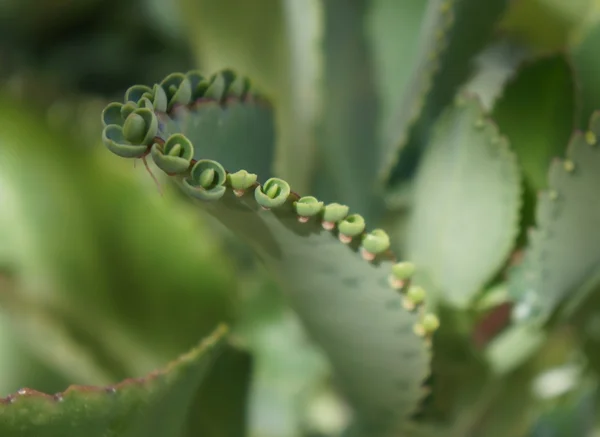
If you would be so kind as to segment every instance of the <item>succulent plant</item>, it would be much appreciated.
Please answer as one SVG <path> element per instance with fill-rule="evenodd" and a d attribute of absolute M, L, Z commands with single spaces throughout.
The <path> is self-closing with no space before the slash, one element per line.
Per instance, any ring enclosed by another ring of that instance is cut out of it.
<path fill-rule="evenodd" d="M 103 146 L 122 160 L 141 160 L 196 213 L 251 251 L 265 268 L 268 279 L 260 277 L 260 295 L 277 308 L 278 328 L 287 335 L 282 308 L 290 308 L 321 358 L 326 358 L 326 371 L 305 370 L 312 382 L 330 376 L 333 383 L 315 384 L 334 397 L 334 406 L 350 413 L 331 429 L 301 430 L 296 393 L 278 392 L 264 375 L 282 370 L 266 358 L 273 343 L 259 329 L 262 322 L 225 311 L 217 328 L 202 330 L 208 339 L 166 367 L 147 376 L 94 386 L 75 385 L 53 396 L 25 388 L 0 400 L 0 436 L 188 436 L 192 435 L 286 437 L 341 435 L 345 437 L 440 436 L 548 436 L 565 425 L 549 418 L 546 411 L 567 411 L 566 423 L 581 412 L 571 406 L 591 406 L 589 386 L 598 379 L 597 344 L 590 333 L 598 316 L 600 224 L 600 114 L 595 82 L 585 74 L 587 40 L 566 53 L 516 49 L 491 62 L 508 36 L 495 30 L 514 31 L 517 6 L 506 0 L 431 0 L 398 6 L 390 0 L 323 1 L 322 78 L 318 103 L 323 110 L 317 119 L 314 102 L 293 104 L 307 85 L 289 65 L 302 69 L 307 58 L 300 47 L 283 71 L 271 71 L 264 90 L 240 69 L 222 68 L 207 74 L 199 70 L 172 73 L 156 83 L 131 85 L 121 101 L 108 103 L 101 115 Z M 389 16 L 410 9 L 423 25 L 409 36 L 420 41 L 405 77 L 396 76 L 405 41 L 390 42 L 396 34 Z M 281 411 L 294 411 L 291 426 L 265 430 L 245 418 L 268 395 L 281 396 Z M 210 25 L 189 32 L 199 35 L 218 24 L 217 7 L 207 1 L 183 2 L 185 11 L 202 10 Z M 175 225 L 165 225 L 164 238 L 185 238 L 190 248 L 203 245 L 202 236 L 177 230 Z M 274 15 L 264 19 L 278 30 L 288 2 L 258 2 Z M 297 48 L 296 22 L 288 14 L 282 45 Z M 241 6 L 226 16 L 232 23 L 254 12 Z M 256 49 L 256 34 L 236 42 L 249 52 Z M 564 386 L 541 383 L 559 368 Z M 83 376 L 112 379 L 90 363 Z M 203 41 L 198 43 L 200 56 L 210 66 L 212 54 Z M 309 358 L 290 337 L 287 353 Z M 62 300 L 51 298 L 54 318 L 61 320 Z M 532 45 L 513 36 L 510 43 L 522 49 Z M 276 64 L 274 53 L 262 53 L 269 68 Z M 71 344 L 72 361 L 85 356 Z M 568 407 L 558 408 L 556 398 L 569 398 Z M 123 336 L 120 344 L 133 345 L 136 337 Z M 284 301 L 263 291 L 271 285 Z M 7 293 L 5 305 L 21 305 Z M 587 433 L 592 425 L 579 427 L 577 436 Z M 583 365 L 575 357 L 585 356 L 591 364 Z"/>

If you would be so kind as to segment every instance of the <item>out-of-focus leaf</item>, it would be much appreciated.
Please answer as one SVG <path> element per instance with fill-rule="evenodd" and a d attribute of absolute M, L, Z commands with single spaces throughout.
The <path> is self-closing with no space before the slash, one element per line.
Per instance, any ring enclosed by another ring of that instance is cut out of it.
<path fill-rule="evenodd" d="M 11 437 L 77 437 L 84 435 L 91 437 L 103 437 L 109 435 L 117 437 L 177 437 L 186 435 L 188 408 L 207 374 L 216 354 L 221 348 L 227 328 L 220 327 L 200 345 L 159 371 L 151 373 L 144 378 L 127 380 L 113 386 L 103 387 L 73 386 L 64 392 L 48 395 L 28 389 L 21 389 L 16 393 L 0 400 L 0 435 Z"/>
<path fill-rule="evenodd" d="M 445 300 L 457 306 L 465 307 L 501 267 L 514 243 L 517 232 L 520 207 L 521 181 L 516 159 L 506 140 L 491 121 L 485 118 L 484 112 L 476 99 L 461 96 L 456 103 L 438 122 L 419 169 L 415 184 L 415 202 L 408 233 L 407 254 L 430 278 Z"/>
<path fill-rule="evenodd" d="M 324 68 L 322 118 L 319 140 L 319 157 L 316 195 L 325 202 L 336 201 L 345 204 L 368 220 L 374 219 L 382 206 L 380 199 L 374 195 L 377 170 L 376 133 L 376 123 L 379 112 L 371 52 L 364 36 L 364 18 L 369 2 L 365 0 L 349 2 L 342 0 L 332 0 L 325 2 Z"/>
<path fill-rule="evenodd" d="M 583 23 L 593 0 L 519 0 L 511 2 L 508 12 L 500 24 L 500 29 L 505 33 L 538 51 L 544 52 L 563 48 L 567 46 L 572 35 L 579 25 Z"/>
<path fill-rule="evenodd" d="M 317 83 L 319 79 L 321 59 L 318 52 L 321 30 L 321 3 L 315 0 L 306 1 L 290 0 L 255 0 L 249 2 L 234 0 L 224 0 L 216 2 L 209 0 L 180 0 L 184 19 L 197 55 L 198 61 L 204 71 L 209 72 L 230 68 L 252 78 L 258 88 L 264 91 L 272 101 L 277 111 L 278 150 L 275 165 L 277 174 L 287 179 L 302 192 L 307 192 L 312 172 L 315 140 L 314 131 L 319 99 Z"/>
<path fill-rule="evenodd" d="M 511 145 L 517 156 L 524 175 L 525 181 L 529 188 L 536 192 L 547 187 L 547 170 L 553 157 L 561 156 L 573 130 L 577 112 L 575 80 L 572 69 L 564 55 L 559 54 L 540 58 L 523 65 L 514 79 L 508 83 L 504 92 L 495 106 L 492 115 L 501 130 L 511 141 Z"/>
<path fill-rule="evenodd" d="M 524 259 L 511 273 L 509 280 L 509 292 L 518 303 L 513 314 L 520 320 L 546 321 L 566 298 L 574 299 L 585 286 L 589 286 L 588 281 L 597 275 L 600 264 L 600 234 L 596 231 L 600 218 L 600 204 L 596 190 L 600 183 L 600 150 L 597 145 L 600 134 L 600 112 L 595 112 L 591 118 L 587 132 L 576 132 L 570 140 L 565 159 L 555 159 L 550 166 L 547 189 L 538 196 L 536 212 L 536 228 L 529 233 L 529 240 Z"/>
<path fill-rule="evenodd" d="M 430 134 L 430 127 L 453 98 L 461 85 L 466 81 L 474 66 L 473 60 L 491 38 L 497 22 L 505 11 L 509 0 L 497 0 L 482 2 L 478 0 L 435 0 L 429 2 L 421 37 L 419 56 L 413 69 L 408 92 L 397 104 L 394 114 L 395 123 L 390 123 L 390 130 L 384 135 L 380 166 L 382 179 L 392 185 L 401 182 L 413 175 L 419 158 Z"/>
<path fill-rule="evenodd" d="M 579 98 L 581 102 L 582 109 L 577 121 L 577 127 L 580 129 L 585 129 L 590 117 L 594 111 L 600 109 L 600 82 L 597 77 L 600 77 L 600 61 L 598 57 L 598 48 L 600 44 L 600 21 L 585 32 L 582 38 L 572 49 L 572 59 L 577 77 L 579 92 Z"/>

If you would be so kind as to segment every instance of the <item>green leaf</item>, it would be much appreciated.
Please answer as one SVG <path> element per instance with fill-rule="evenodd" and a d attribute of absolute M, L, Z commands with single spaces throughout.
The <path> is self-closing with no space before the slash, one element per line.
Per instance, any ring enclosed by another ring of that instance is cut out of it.
<path fill-rule="evenodd" d="M 319 164 L 316 193 L 324 201 L 337 201 L 346 204 L 369 220 L 377 215 L 382 204 L 374 195 L 374 181 L 377 173 L 376 126 L 378 111 L 378 101 L 375 91 L 375 80 L 372 61 L 368 45 L 363 36 L 364 30 L 364 16 L 369 2 L 365 0 L 356 1 L 349 3 L 344 0 L 333 0 L 325 3 L 324 74 L 322 95 L 323 103 L 321 129 L 322 133 L 319 137 Z"/>
<path fill-rule="evenodd" d="M 48 395 L 28 389 L 21 389 L 16 393 L 0 400 L 0 434 L 9 437 L 34 437 L 76 436 L 103 437 L 109 435 L 117 437 L 151 437 L 184 436 L 189 405 L 202 382 L 217 352 L 221 349 L 228 328 L 221 326 L 199 346 L 170 364 L 165 368 L 140 379 L 131 379 L 109 387 L 98 387 L 72 386 L 64 392 L 53 395 Z"/>
<path fill-rule="evenodd" d="M 576 132 L 570 140 L 565 159 L 555 159 L 550 167 L 548 178 L 548 189 L 539 194 L 536 212 L 536 228 L 531 230 L 525 256 L 522 262 L 510 275 L 509 292 L 519 303 L 515 309 L 515 316 L 520 319 L 546 320 L 567 296 L 573 298 L 576 294 L 600 268 L 600 236 L 597 231 L 597 225 L 600 218 L 600 205 L 597 194 L 597 188 L 600 184 L 600 150 L 597 145 L 600 134 L 600 113 L 595 111 L 590 120 L 589 129 L 585 132 Z"/>
<path fill-rule="evenodd" d="M 299 197 L 284 180 L 271 178 L 262 185 L 255 183 L 244 190 L 232 187 L 232 177 L 222 178 L 222 164 L 211 160 L 192 162 L 191 170 L 184 174 L 177 174 L 172 177 L 201 209 L 209 213 L 250 245 L 275 276 L 308 332 L 329 358 L 341 388 L 355 408 L 363 426 L 383 432 L 406 421 L 424 394 L 421 386 L 428 371 L 429 356 L 427 340 L 437 327 L 437 319 L 431 314 L 423 313 L 421 304 L 412 301 L 408 295 L 407 278 L 394 276 L 395 260 L 389 250 L 390 242 L 384 231 L 357 232 L 358 217 L 349 218 L 349 207 L 338 204 L 323 205 Z M 170 132 L 163 128 L 160 141 L 165 141 Z M 230 134 L 235 136 L 238 126 L 230 125 Z M 252 150 L 254 144 L 248 141 L 243 145 Z M 230 171 L 237 171 L 241 168 L 226 168 Z M 307 203 L 312 203 L 315 207 L 306 208 Z"/>
<path fill-rule="evenodd" d="M 600 42 L 600 22 L 598 22 L 586 31 L 583 36 L 572 49 L 572 59 L 577 77 L 579 92 L 579 97 L 582 106 L 582 110 L 577 122 L 577 127 L 584 130 L 593 112 L 600 107 L 600 83 L 597 78 L 600 76 L 600 62 L 597 55 L 597 49 Z"/>
<path fill-rule="evenodd" d="M 439 116 L 446 106 L 450 104 L 458 89 L 467 79 L 473 67 L 472 61 L 490 39 L 495 28 L 495 24 L 505 11 L 508 0 L 497 0 L 482 2 L 478 0 L 434 0 L 429 3 L 421 35 L 421 49 L 413 70 L 410 84 L 405 95 L 397 103 L 393 118 L 395 122 L 389 124 L 389 130 L 384 134 L 380 166 L 381 178 L 389 184 L 394 184 L 411 175 L 415 169 L 415 163 L 428 139 L 430 133 L 429 127 Z"/>
<path fill-rule="evenodd" d="M 415 202 L 408 229 L 407 254 L 430 278 L 441 291 L 445 300 L 457 306 L 465 307 L 500 268 L 512 247 L 517 233 L 520 204 L 520 176 L 515 157 L 509 148 L 508 140 L 500 135 L 496 126 L 486 117 L 477 100 L 461 96 L 453 107 L 447 110 L 437 124 L 419 169 L 415 184 Z"/>
<path fill-rule="evenodd" d="M 251 2 L 199 0 L 179 0 L 183 17 L 201 68 L 206 71 L 217 71 L 224 68 L 231 68 L 243 72 L 254 79 L 258 87 L 266 93 L 276 104 L 277 152 L 274 163 L 278 175 L 286 178 L 298 189 L 307 190 L 313 168 L 315 138 L 314 131 L 319 102 L 317 85 L 321 68 L 321 59 L 318 49 L 321 36 L 321 3 L 315 0 L 300 2 L 289 0 L 256 0 Z M 246 164 L 247 168 L 265 177 L 258 169 Z"/>
<path fill-rule="evenodd" d="M 547 182 L 547 168 L 554 157 L 561 155 L 574 127 L 576 114 L 575 80 L 571 66 L 564 55 L 559 54 L 539 58 L 522 66 L 515 78 L 507 84 L 505 91 L 495 106 L 492 115 L 501 130 L 511 141 L 511 145 L 517 156 L 524 175 L 525 181 L 529 188 L 536 191 L 546 188 Z"/>

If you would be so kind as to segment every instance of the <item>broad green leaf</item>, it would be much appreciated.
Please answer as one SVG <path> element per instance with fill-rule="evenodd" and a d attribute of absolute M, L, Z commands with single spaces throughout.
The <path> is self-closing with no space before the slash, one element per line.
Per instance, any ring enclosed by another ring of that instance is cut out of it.
<path fill-rule="evenodd" d="M 415 170 L 415 163 L 428 140 L 430 126 L 438 117 L 446 106 L 450 104 L 458 89 L 467 79 L 473 68 L 473 59 L 491 38 L 495 25 L 506 9 L 508 0 L 495 0 L 483 2 L 476 0 L 434 0 L 429 3 L 421 35 L 419 57 L 413 70 L 410 84 L 406 95 L 397 102 L 394 119 L 384 137 L 380 166 L 382 179 L 392 185 L 412 175 Z"/>
<path fill-rule="evenodd" d="M 205 71 L 215 71 L 226 68 L 242 71 L 253 79 L 258 87 L 272 99 L 276 108 L 277 144 L 277 155 L 273 157 L 276 172 L 301 189 L 306 189 L 309 185 L 314 157 L 314 129 L 319 104 L 318 85 L 321 67 L 321 60 L 318 49 L 321 36 L 321 3 L 315 0 L 306 1 L 288 0 L 255 0 L 251 2 L 241 2 L 237 0 L 225 0 L 216 2 L 211 0 L 179 0 L 183 17 L 201 68 Z M 268 159 L 265 155 L 261 160 L 268 165 Z"/>
<path fill-rule="evenodd" d="M 370 0 L 369 5 L 365 31 L 370 45 L 374 67 L 375 85 L 380 104 L 379 115 L 377 125 L 377 141 L 380 145 L 384 138 L 385 133 L 395 129 L 396 120 L 394 111 L 402 97 L 413 92 L 409 87 L 413 85 L 410 80 L 416 63 L 419 58 L 419 50 L 422 46 L 414 42 L 421 35 L 427 5 L 436 2 L 417 0 Z"/>
<path fill-rule="evenodd" d="M 520 204 L 520 176 L 515 157 L 509 147 L 508 141 L 499 134 L 497 127 L 486 117 L 477 100 L 461 96 L 437 123 L 416 177 L 414 207 L 408 228 L 407 255 L 429 276 L 435 287 L 441 291 L 443 299 L 457 306 L 466 306 L 500 268 L 508 255 L 517 234 Z"/>
<path fill-rule="evenodd" d="M 589 129 L 585 132 L 576 132 L 569 142 L 565 159 L 555 159 L 551 164 L 548 176 L 548 189 L 539 194 L 536 210 L 536 228 L 530 232 L 528 245 L 523 261 L 510 275 L 509 292 L 519 303 L 515 309 L 515 316 L 519 319 L 531 319 L 544 322 L 567 297 L 573 298 L 583 286 L 589 286 L 588 280 L 595 276 L 600 266 L 600 236 L 597 231 L 597 224 L 600 217 L 600 205 L 597 194 L 597 188 L 600 184 L 600 150 L 597 145 L 600 134 L 600 113 L 595 112 L 590 119 Z"/>
<path fill-rule="evenodd" d="M 595 25 L 591 26 L 572 49 L 572 59 L 578 82 L 579 92 L 579 97 L 582 106 L 580 115 L 577 121 L 577 127 L 581 129 L 585 129 L 592 113 L 600 107 L 600 84 L 597 79 L 600 75 L 600 62 L 597 55 L 597 49 L 600 42 L 600 20 Z"/>
<path fill-rule="evenodd" d="M 73 386 L 61 393 L 49 395 L 25 388 L 0 400 L 0 435 L 11 437 L 67 437 L 76 436 L 103 437 L 108 435 L 118 437 L 174 437 L 185 436 L 188 408 L 209 369 L 216 354 L 222 347 L 227 328 L 221 326 L 198 346 L 163 369 L 152 373 L 143 378 L 127 380 L 115 385 L 105 387 Z"/>
<path fill-rule="evenodd" d="M 374 182 L 377 171 L 376 135 L 376 124 L 378 113 L 378 101 L 375 91 L 375 81 L 372 58 L 367 42 L 363 36 L 364 30 L 364 16 L 369 2 L 365 0 L 349 2 L 342 0 L 332 0 L 325 3 L 324 68 L 322 113 L 319 140 L 319 164 L 316 193 L 324 201 L 337 201 L 349 205 L 352 209 L 370 219 L 376 217 L 382 205 L 374 195 Z"/>
<path fill-rule="evenodd" d="M 421 290 L 408 287 L 407 281 L 412 273 L 411 264 L 397 264 L 389 250 L 389 239 L 383 230 L 365 231 L 364 220 L 339 203 L 326 205 L 312 197 L 302 197 L 291 191 L 289 184 L 281 179 L 270 178 L 261 185 L 257 181 L 257 175 L 210 159 L 197 160 L 185 154 L 190 168 L 173 175 L 174 180 L 199 208 L 214 217 L 252 247 L 258 257 L 274 275 L 308 332 L 329 358 L 339 386 L 355 409 L 362 428 L 374 435 L 393 429 L 405 422 L 418 405 L 423 393 L 421 386 L 428 371 L 429 356 L 427 339 L 438 326 L 437 317 L 423 312 Z M 139 104 L 118 122 L 125 126 L 123 136 L 134 141 L 117 148 L 108 134 L 120 125 L 106 123 L 108 111 L 116 105 L 111 103 L 105 113 L 104 143 L 118 154 L 125 150 L 124 157 L 142 147 L 159 152 L 152 154 L 159 167 L 162 158 L 156 160 L 156 156 L 173 156 L 169 150 L 176 150 L 180 158 L 184 159 L 183 149 L 173 147 L 175 137 L 177 144 L 188 142 L 194 147 L 195 138 L 182 139 L 181 134 L 167 131 L 168 122 L 158 132 L 158 137 L 148 140 L 154 128 L 151 117 L 141 125 Z M 252 136 L 248 136 L 244 146 L 253 150 L 261 146 L 252 142 Z M 237 138 L 236 126 L 232 124 L 228 134 Z M 167 112 L 168 118 L 176 118 L 176 109 Z M 189 114 L 193 119 L 194 109 L 190 108 Z"/>
<path fill-rule="evenodd" d="M 547 168 L 554 157 L 561 155 L 574 127 L 576 113 L 575 79 L 571 68 L 565 56 L 560 54 L 543 57 L 523 65 L 514 79 L 507 84 L 503 94 L 495 105 L 492 116 L 503 133 L 510 139 L 512 147 L 518 158 L 527 186 L 535 192 L 547 187 Z"/>

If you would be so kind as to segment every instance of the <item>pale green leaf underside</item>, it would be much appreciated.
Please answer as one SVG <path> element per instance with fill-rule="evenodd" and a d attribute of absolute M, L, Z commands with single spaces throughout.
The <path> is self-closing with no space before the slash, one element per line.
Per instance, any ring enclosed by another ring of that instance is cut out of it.
<path fill-rule="evenodd" d="M 439 119 L 420 166 L 415 184 L 415 203 L 408 230 L 407 252 L 409 257 L 422 269 L 426 271 L 435 285 L 443 294 L 443 298 L 455 305 L 466 306 L 500 267 L 509 253 L 517 233 L 520 204 L 520 176 L 515 157 L 510 150 L 506 139 L 500 135 L 495 125 L 486 119 L 479 103 L 473 99 L 462 97 Z"/>
<path fill-rule="evenodd" d="M 189 407 L 202 381 L 221 346 L 227 329 L 221 326 L 199 346 L 170 364 L 163 370 L 151 374 L 144 378 L 128 380 L 111 387 L 72 387 L 66 391 L 52 396 L 26 389 L 0 400 L 0 435 L 7 437 L 69 437 L 73 436 L 100 437 L 178 437 L 184 435 Z"/>
<path fill-rule="evenodd" d="M 537 228 L 530 232 L 529 243 L 523 263 L 511 273 L 509 292 L 521 302 L 516 308 L 516 317 L 526 317 L 531 316 L 542 319 L 550 315 L 557 305 L 571 294 L 577 292 L 600 267 L 600 234 L 597 227 L 600 222 L 600 203 L 598 199 L 598 187 L 600 187 L 600 149 L 597 142 L 600 137 L 600 113 L 596 111 L 591 118 L 589 130 L 585 133 L 577 132 L 571 139 L 565 160 L 556 159 L 550 166 L 547 190 L 539 194 L 536 215 Z"/>

